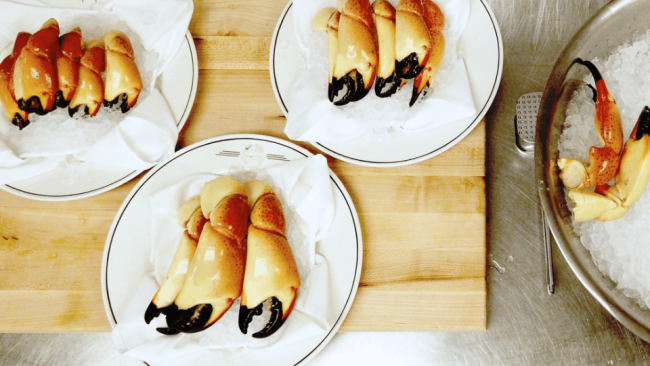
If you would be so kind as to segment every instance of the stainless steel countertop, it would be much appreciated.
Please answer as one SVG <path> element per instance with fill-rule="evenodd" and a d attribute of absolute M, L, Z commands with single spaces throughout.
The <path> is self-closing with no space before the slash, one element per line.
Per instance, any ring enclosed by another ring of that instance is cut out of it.
<path fill-rule="evenodd" d="M 523 94 L 543 90 L 556 59 L 577 29 L 608 1 L 602 0 L 581 1 L 553 0 L 488 0 L 499 24 L 503 38 L 505 55 L 502 82 L 494 104 L 487 115 L 488 249 L 488 332 L 479 333 L 421 332 L 367 333 L 338 333 L 332 341 L 309 365 L 409 364 L 468 365 L 537 365 L 541 364 L 582 365 L 607 365 L 650 364 L 650 346 L 625 329 L 592 298 L 578 281 L 555 246 L 553 250 L 557 291 L 551 297 L 546 292 L 543 242 L 539 199 L 534 181 L 534 160 L 517 153 L 514 140 L 513 119 L 516 113 L 515 102 Z M 0 365 L 142 365 L 119 354 L 113 349 L 109 333 L 73 334 L 0 334 Z"/>

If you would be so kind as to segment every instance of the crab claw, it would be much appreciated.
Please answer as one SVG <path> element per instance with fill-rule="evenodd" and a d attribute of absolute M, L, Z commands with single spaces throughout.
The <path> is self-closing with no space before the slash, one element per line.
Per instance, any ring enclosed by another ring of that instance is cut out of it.
<path fill-rule="evenodd" d="M 281 235 L 257 228 L 252 223 L 249 227 L 248 240 L 247 266 L 244 278 L 244 286 L 242 294 L 239 321 L 240 330 L 246 335 L 248 326 L 253 316 L 262 314 L 262 303 L 268 299 L 272 299 L 271 306 L 272 315 L 271 319 L 264 329 L 254 334 L 253 337 L 260 338 L 269 336 L 278 330 L 292 310 L 296 299 L 297 291 L 300 285 L 300 281 L 291 249 L 286 239 Z"/>
<path fill-rule="evenodd" d="M 22 32 L 17 35 L 12 53 L 5 58 L 0 64 L 0 101 L 4 108 L 6 114 L 9 120 L 20 129 L 24 128 L 30 123 L 28 119 L 28 114 L 19 108 L 15 95 L 15 87 L 14 76 L 16 60 L 20 55 L 22 50 L 28 41 L 31 34 Z"/>
<path fill-rule="evenodd" d="M 245 184 L 251 210 L 250 219 L 251 223 L 248 228 L 248 245 L 244 280 L 239 318 L 239 326 L 242 333 L 246 334 L 253 316 L 262 314 L 262 305 L 266 300 L 271 299 L 271 319 L 264 329 L 252 335 L 256 338 L 268 337 L 277 331 L 292 311 L 300 284 L 300 280 L 291 248 L 285 236 L 285 221 L 281 203 L 270 187 L 261 181 L 252 181 Z"/>
<path fill-rule="evenodd" d="M 59 38 L 60 50 L 56 57 L 56 64 L 57 68 L 59 89 L 55 96 L 55 106 L 62 108 L 67 108 L 78 86 L 79 80 L 79 61 L 83 54 L 84 42 L 82 38 L 81 30 L 78 26 L 70 32 L 64 35 Z"/>
<path fill-rule="evenodd" d="M 19 108 L 27 113 L 46 114 L 54 108 L 55 95 L 58 90 L 57 68 L 55 58 L 59 51 L 59 25 L 53 18 L 44 23 L 40 30 L 35 33 L 30 37 L 17 60 L 14 72 L 14 84 L 16 88 L 16 98 Z"/>
<path fill-rule="evenodd" d="M 189 265 L 188 274 L 179 293 L 174 302 L 180 311 L 172 315 L 171 327 L 179 331 L 189 333 L 206 329 L 216 322 L 232 305 L 234 300 L 241 295 L 245 263 L 244 239 L 248 215 L 248 201 L 242 190 L 229 184 L 239 181 L 220 178 L 216 186 L 208 182 L 201 193 L 201 205 L 204 214 L 209 213 L 210 222 L 206 222 L 202 230 L 194 257 Z M 239 193 L 227 195 L 234 190 Z M 215 201 L 219 203 L 212 210 Z"/>
<path fill-rule="evenodd" d="M 395 25 L 396 9 L 386 0 L 377 0 L 372 5 L 374 23 L 377 31 L 377 36 L 379 56 L 377 70 L 377 84 L 375 84 L 375 92 L 378 97 L 388 97 L 396 92 L 400 84 L 400 80 L 396 75 L 395 71 L 397 63 L 395 59 Z"/>
<path fill-rule="evenodd" d="M 104 83 L 102 78 L 102 74 L 105 70 L 105 55 L 104 43 L 102 39 L 89 41 L 79 63 L 79 74 L 78 85 L 72 98 L 68 106 L 69 114 L 72 117 L 83 105 L 83 110 L 86 115 L 95 116 L 98 112 L 104 99 Z"/>
<path fill-rule="evenodd" d="M 269 307 L 271 314 L 270 320 L 262 330 L 252 335 L 255 338 L 265 338 L 275 333 L 283 324 L 286 317 L 283 317 L 283 307 L 281 302 L 276 297 L 272 297 Z M 247 329 L 254 316 L 261 315 L 263 311 L 262 309 L 263 303 L 260 303 L 259 305 L 251 309 L 245 306 L 240 306 L 239 321 L 238 320 L 239 326 L 243 334 L 247 334 Z"/>
<path fill-rule="evenodd" d="M 148 325 L 154 318 L 158 317 L 161 313 L 165 313 L 165 309 L 173 305 L 174 301 L 181 289 L 187 273 L 188 266 L 193 257 L 197 247 L 197 242 L 191 238 L 186 230 L 182 236 L 179 244 L 165 279 L 156 293 L 145 313 L 144 319 Z"/>
<path fill-rule="evenodd" d="M 343 105 L 353 101 L 357 101 L 367 95 L 374 82 L 378 60 L 378 55 L 374 35 L 376 31 L 373 23 L 371 6 L 368 0 L 347 0 L 341 7 L 338 22 L 338 42 L 336 48 L 336 56 L 331 75 L 331 84 L 328 91 L 330 100 L 336 105 Z M 344 86 L 348 86 L 345 94 L 340 100 L 335 99 Z M 332 63 L 330 60 L 330 68 Z"/>
<path fill-rule="evenodd" d="M 580 222 L 595 219 L 602 221 L 609 221 L 616 220 L 625 215 L 631 205 L 638 200 L 643 193 L 650 178 L 650 108 L 645 107 L 642 112 L 632 133 L 623 150 L 619 169 L 613 186 L 598 185 L 594 193 L 583 189 L 569 191 L 568 195 L 575 205 L 574 209 L 575 221 Z"/>
<path fill-rule="evenodd" d="M 138 68 L 135 62 L 134 50 L 128 37 L 121 31 L 114 30 L 104 34 L 103 41 L 105 45 L 106 72 L 104 94 L 104 104 L 110 107 L 117 105 L 124 114 L 136 103 L 143 86 Z"/>
<path fill-rule="evenodd" d="M 422 71 L 415 77 L 413 91 L 409 106 L 413 106 L 425 88 L 427 88 L 422 95 L 426 96 L 429 88 L 431 88 L 440 70 L 444 54 L 445 44 L 445 39 L 441 32 L 445 25 L 445 20 L 444 15 L 439 7 L 432 0 L 423 0 L 424 15 L 424 19 L 430 34 L 431 42 L 431 49 L 429 57 Z"/>
<path fill-rule="evenodd" d="M 635 127 L 623 150 L 620 167 L 615 181 L 615 185 L 609 188 L 607 192 L 614 195 L 622 201 L 622 205 L 628 207 L 639 199 L 643 193 L 647 184 L 650 179 L 650 109 L 646 106 L 643 110 Z"/>
<path fill-rule="evenodd" d="M 395 55 L 397 63 L 396 68 L 397 77 L 401 79 L 410 79 L 414 78 L 421 72 L 428 60 L 430 53 L 431 45 L 431 41 L 428 29 L 424 19 L 424 8 L 421 0 L 400 0 L 397 7 L 395 35 L 396 41 Z"/>
<path fill-rule="evenodd" d="M 558 159 L 558 167 L 563 171 L 559 174 L 563 182 L 568 189 L 585 188 L 606 184 L 616 176 L 620 161 L 620 156 L 623 146 L 623 136 L 620 116 L 615 101 L 609 92 L 605 83 L 596 67 L 590 62 L 576 58 L 575 62 L 586 66 L 592 74 L 596 83 L 597 97 L 594 125 L 599 139 L 603 147 L 592 146 L 589 151 L 589 157 L 590 161 L 588 167 L 584 166 L 580 169 L 579 164 L 570 159 Z M 564 167 L 574 167 L 571 172 L 565 173 Z M 577 182 L 578 177 L 582 180 Z"/>
<path fill-rule="evenodd" d="M 230 308 L 234 301 L 241 295 L 245 261 L 245 237 L 247 229 L 249 206 L 243 185 L 232 177 L 221 177 L 205 184 L 201 191 L 201 195 L 190 198 L 179 208 L 176 214 L 178 223 L 187 230 L 183 233 L 183 237 L 166 278 L 145 313 L 145 320 L 148 324 L 154 317 L 165 314 L 168 327 L 156 329 L 163 334 L 192 333 L 206 329 L 216 322 Z M 194 242 L 194 248 L 190 256 L 187 252 L 185 242 Z M 199 236 L 198 243 L 193 241 L 192 236 Z"/>

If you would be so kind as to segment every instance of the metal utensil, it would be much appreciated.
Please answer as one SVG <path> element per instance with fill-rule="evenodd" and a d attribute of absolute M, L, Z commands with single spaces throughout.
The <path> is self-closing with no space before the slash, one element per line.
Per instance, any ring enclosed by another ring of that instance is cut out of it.
<path fill-rule="evenodd" d="M 522 95 L 517 101 L 515 123 L 514 122 L 515 131 L 516 145 L 519 152 L 525 155 L 529 156 L 534 154 L 534 148 L 536 121 L 540 102 L 542 95 L 541 91 Z M 546 266 L 546 276 L 547 290 L 549 295 L 553 294 L 555 289 L 553 264 L 551 246 L 551 235 L 544 210 L 541 210 L 542 222 L 542 227 L 544 239 Z"/>

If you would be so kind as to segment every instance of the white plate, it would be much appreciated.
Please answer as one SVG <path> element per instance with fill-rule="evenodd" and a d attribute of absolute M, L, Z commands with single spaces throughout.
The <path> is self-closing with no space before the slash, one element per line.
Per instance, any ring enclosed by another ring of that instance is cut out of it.
<path fill-rule="evenodd" d="M 138 285 L 137 279 L 145 277 L 150 267 L 150 221 L 149 217 L 150 206 L 149 195 L 178 181 L 178 177 L 202 173 L 217 173 L 242 163 L 241 155 L 251 146 L 258 145 L 264 149 L 265 157 L 260 167 L 265 168 L 280 163 L 312 156 L 307 150 L 286 141 L 262 135 L 228 135 L 214 138 L 186 147 L 155 167 L 143 177 L 125 200 L 117 214 L 107 237 L 103 255 L 101 281 L 104 304 L 110 324 L 114 327 L 119 321 Z M 330 171 L 331 182 L 335 198 L 336 216 L 327 236 L 317 244 L 316 249 L 328 262 L 332 293 L 331 301 L 332 313 L 339 314 L 333 327 L 323 336 L 311 338 L 284 347 L 273 346 L 247 353 L 242 349 L 236 357 L 251 365 L 280 366 L 304 364 L 322 349 L 337 331 L 348 312 L 356 293 L 361 272 L 362 254 L 362 242 L 358 217 L 351 199 L 339 179 Z M 215 350 L 217 357 L 222 354 Z"/>
<path fill-rule="evenodd" d="M 4 190 L 19 196 L 31 199 L 47 201 L 64 201 L 80 199 L 96 195 L 108 191 L 125 183 L 139 175 L 143 171 L 107 165 L 83 163 L 79 165 L 63 166 L 44 174 L 18 182 L 0 186 Z M 188 30 L 183 44 L 168 66 L 159 77 L 160 91 L 168 104 L 180 131 L 187 120 L 196 95 L 198 76 L 198 65 L 196 51 L 192 36 Z"/>
<path fill-rule="evenodd" d="M 459 52 L 465 62 L 473 97 L 478 113 L 475 117 L 462 120 L 437 128 L 407 134 L 395 141 L 378 142 L 371 146 L 359 139 L 342 142 L 311 142 L 315 147 L 336 158 L 355 164 L 380 167 L 388 167 L 412 164 L 428 159 L 445 151 L 460 141 L 472 131 L 485 115 L 496 95 L 501 78 L 503 63 L 503 49 L 500 31 L 490 7 L 482 0 L 470 0 L 471 9 L 467 25 L 459 40 Z M 281 16 L 275 29 L 271 43 L 270 70 L 273 89 L 279 104 L 286 116 L 288 101 L 293 85 L 300 75 L 301 61 L 296 55 L 302 53 L 293 28 L 293 17 L 292 4 L 290 1 Z"/>

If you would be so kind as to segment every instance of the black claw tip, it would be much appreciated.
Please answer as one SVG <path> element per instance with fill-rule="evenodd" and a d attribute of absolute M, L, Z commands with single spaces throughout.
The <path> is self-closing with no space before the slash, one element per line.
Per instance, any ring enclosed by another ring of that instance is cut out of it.
<path fill-rule="evenodd" d="M 260 331 L 251 335 L 255 338 L 265 338 L 273 334 L 283 325 L 284 321 L 282 317 L 283 313 L 282 308 L 282 303 L 275 297 L 273 297 L 271 307 L 271 317 L 269 321 L 265 327 Z"/>
<path fill-rule="evenodd" d="M 186 310 L 179 310 L 172 314 L 167 315 L 167 321 L 169 326 L 174 329 L 184 333 L 195 333 L 209 328 L 212 324 L 206 326 L 207 323 L 212 313 L 213 308 L 211 304 L 200 304 Z"/>
<path fill-rule="evenodd" d="M 424 65 L 420 66 L 418 57 L 416 53 L 411 53 L 410 55 L 402 60 L 397 62 L 396 69 L 396 74 L 398 78 L 403 79 L 411 79 L 416 77 L 423 69 Z"/>
<path fill-rule="evenodd" d="M 34 113 L 38 115 L 44 115 L 50 112 L 48 111 L 50 110 L 44 111 L 40 99 L 38 96 L 33 96 L 27 100 L 21 99 L 17 102 L 19 109 L 20 109 L 28 113 Z"/>
<path fill-rule="evenodd" d="M 111 101 L 104 100 L 103 105 L 106 107 L 113 108 L 116 104 L 118 107 L 122 112 L 122 113 L 126 113 L 130 108 L 128 108 L 128 97 L 126 93 L 122 93 L 124 94 L 119 95 Z"/>
<path fill-rule="evenodd" d="M 66 108 L 69 106 L 70 102 L 71 101 L 66 101 L 64 97 L 63 96 L 63 92 L 60 90 L 56 93 L 55 98 L 54 106 L 60 108 Z"/>
<path fill-rule="evenodd" d="M 283 325 L 284 321 L 283 317 L 282 304 L 276 297 L 271 297 L 271 318 L 264 328 L 260 331 L 251 335 L 255 338 L 265 338 L 273 334 Z M 248 326 L 252 320 L 253 316 L 261 315 L 263 303 L 261 303 L 252 310 L 245 306 L 240 306 L 239 321 L 239 327 L 243 334 L 247 334 L 247 330 Z"/>
<path fill-rule="evenodd" d="M 78 105 L 77 107 L 73 108 L 68 107 L 68 112 L 70 117 L 73 117 L 79 110 L 79 108 L 83 106 L 84 107 L 83 112 L 84 110 L 84 115 L 89 115 L 89 108 L 85 105 Z"/>
<path fill-rule="evenodd" d="M 149 324 L 152 320 L 160 315 L 163 309 L 159 309 L 153 302 L 151 302 L 146 310 L 144 317 L 146 324 Z"/>
<path fill-rule="evenodd" d="M 355 90 L 352 96 L 351 97 L 351 101 L 354 102 L 358 101 L 365 97 L 369 92 L 371 88 L 366 88 L 361 74 L 357 72 L 356 74 L 355 83 Z"/>
<path fill-rule="evenodd" d="M 335 105 L 340 106 L 348 104 L 352 100 L 352 96 L 356 93 L 356 87 L 355 80 L 350 76 L 350 72 L 340 79 L 334 78 L 333 82 L 334 86 L 334 97 L 337 96 L 339 91 L 343 89 L 345 85 L 347 88 L 346 92 L 340 100 L 332 102 Z"/>
<path fill-rule="evenodd" d="M 595 82 L 597 82 L 602 79 L 602 77 L 600 73 L 596 67 L 592 62 L 583 60 L 579 58 L 575 58 L 574 62 L 582 65 L 587 67 L 592 74 L 594 78 Z"/>
<path fill-rule="evenodd" d="M 420 93 L 417 92 L 417 87 L 414 85 L 412 94 L 411 99 L 409 103 L 409 107 L 412 107 L 419 99 L 423 99 L 425 98 L 429 91 L 429 84 L 427 81 L 427 83 Z"/>
<path fill-rule="evenodd" d="M 156 328 L 157 331 L 162 334 L 167 335 L 173 335 L 178 334 L 181 332 L 177 330 L 172 328 Z"/>
<path fill-rule="evenodd" d="M 30 123 L 29 119 L 25 120 L 17 113 L 15 113 L 13 118 L 12 119 L 12 123 L 20 129 L 18 130 L 22 130 L 25 127 L 29 125 Z"/>
<path fill-rule="evenodd" d="M 393 95 L 397 90 L 401 82 L 401 80 L 397 77 L 395 72 L 385 79 L 383 78 L 377 78 L 377 82 L 375 85 L 375 93 L 378 97 L 383 98 L 389 97 Z M 388 89 L 384 90 L 388 85 Z"/>
<path fill-rule="evenodd" d="M 252 309 L 249 309 L 246 305 L 241 305 L 239 315 L 238 322 L 240 330 L 243 334 L 247 334 L 248 326 L 252 320 L 253 316 L 262 315 L 262 307 L 263 303 L 261 303 Z"/>
<path fill-rule="evenodd" d="M 645 106 L 640 115 L 637 123 L 635 140 L 639 140 L 646 134 L 650 135 L 650 108 L 647 106 Z"/>

